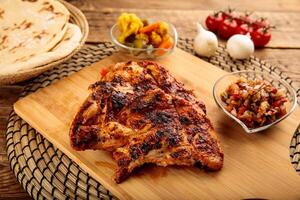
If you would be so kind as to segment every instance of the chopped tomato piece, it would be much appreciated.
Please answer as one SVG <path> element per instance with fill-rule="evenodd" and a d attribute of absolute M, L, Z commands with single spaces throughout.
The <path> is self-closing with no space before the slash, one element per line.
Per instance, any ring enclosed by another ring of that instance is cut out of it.
<path fill-rule="evenodd" d="M 102 68 L 104 69 L 101 69 L 100 73 L 103 78 L 106 74 L 107 74 L 109 70 L 106 68 Z"/>

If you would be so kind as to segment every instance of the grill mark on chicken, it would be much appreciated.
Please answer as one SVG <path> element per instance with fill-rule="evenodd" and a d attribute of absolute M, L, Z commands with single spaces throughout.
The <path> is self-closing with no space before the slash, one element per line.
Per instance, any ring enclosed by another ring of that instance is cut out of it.
<path fill-rule="evenodd" d="M 173 117 L 171 113 L 163 111 L 160 111 L 156 112 L 151 112 L 146 114 L 150 119 L 153 124 L 159 124 L 166 125 L 172 121 L 172 117 Z"/>
<path fill-rule="evenodd" d="M 176 159 L 177 158 L 183 157 L 186 158 L 190 158 L 192 156 L 189 151 L 188 151 L 185 149 L 179 149 L 179 150 L 174 152 L 170 154 L 171 157 Z"/>
<path fill-rule="evenodd" d="M 119 112 L 126 104 L 127 106 L 128 100 L 128 99 L 126 95 L 126 94 L 119 92 L 113 91 L 112 94 L 112 109 L 113 109 L 117 112 Z"/>
<path fill-rule="evenodd" d="M 179 121 L 180 119 L 181 124 L 186 125 L 192 124 L 191 123 L 191 121 L 188 117 L 184 116 L 180 116 Z"/>
<path fill-rule="evenodd" d="M 140 60 L 139 65 L 143 66 L 156 82 L 158 86 L 159 87 L 163 90 L 169 94 L 175 94 L 189 101 L 195 101 L 196 104 L 202 109 L 205 114 L 206 112 L 206 108 L 203 102 L 200 101 L 196 99 L 192 91 L 193 90 L 188 90 L 184 88 L 182 83 L 178 82 L 166 69 L 157 63 L 150 61 L 141 61 Z M 156 69 L 159 73 L 155 75 L 154 73 Z"/>
<path fill-rule="evenodd" d="M 209 119 L 202 113 L 197 111 L 197 109 L 189 109 L 193 106 L 191 103 L 177 97 L 173 102 L 178 114 L 183 120 L 180 121 L 184 128 L 186 132 L 189 143 L 194 146 L 194 147 L 198 152 L 196 156 L 201 166 L 209 166 L 209 168 L 213 170 L 217 170 L 222 167 L 223 159 L 223 153 L 221 149 L 218 141 L 215 135 L 210 133 L 213 131 L 213 127 Z M 215 159 L 215 163 L 210 161 Z"/>
<path fill-rule="evenodd" d="M 94 149 L 103 149 L 112 152 L 118 166 L 115 179 L 118 184 L 128 177 L 134 169 L 146 163 L 155 163 L 160 166 L 175 165 L 193 165 L 198 163 L 202 166 L 210 169 L 217 170 L 221 168 L 223 163 L 223 154 L 210 121 L 206 116 L 204 104 L 196 99 L 192 91 L 184 89 L 183 84 L 177 82 L 175 78 L 170 75 L 168 71 L 161 66 L 153 62 L 149 61 L 136 62 L 128 61 L 130 62 L 118 64 L 110 69 L 108 73 L 100 80 L 90 86 L 91 94 L 78 112 L 71 126 L 70 133 L 72 147 L 77 150 Z"/>

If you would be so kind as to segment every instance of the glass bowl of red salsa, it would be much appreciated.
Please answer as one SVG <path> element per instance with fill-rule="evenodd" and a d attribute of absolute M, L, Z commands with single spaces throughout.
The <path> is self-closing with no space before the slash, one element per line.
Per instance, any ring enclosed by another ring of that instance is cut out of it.
<path fill-rule="evenodd" d="M 296 93 L 292 87 L 287 82 L 276 75 L 264 72 L 252 71 L 240 71 L 236 72 L 230 73 L 223 76 L 217 80 L 213 88 L 213 96 L 218 106 L 230 117 L 240 124 L 247 133 L 255 133 L 269 128 L 283 120 L 293 112 L 297 105 L 297 98 Z"/>

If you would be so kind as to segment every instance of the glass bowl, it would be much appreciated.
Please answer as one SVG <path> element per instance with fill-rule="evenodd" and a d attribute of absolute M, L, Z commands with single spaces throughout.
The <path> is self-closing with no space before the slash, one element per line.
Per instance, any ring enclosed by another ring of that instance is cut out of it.
<path fill-rule="evenodd" d="M 110 36 L 113 43 L 119 50 L 120 51 L 130 56 L 141 59 L 153 59 L 166 56 L 173 52 L 173 51 L 177 44 L 178 36 L 177 32 L 175 28 L 172 24 L 166 22 L 169 26 L 169 33 L 173 40 L 173 44 L 172 48 L 158 48 L 152 47 L 154 48 L 136 48 L 127 46 L 119 42 L 117 38 L 120 34 L 117 24 L 113 25 L 110 31 Z M 150 23 L 155 21 L 153 20 L 148 20 Z"/>
<path fill-rule="evenodd" d="M 240 71 L 227 74 L 218 79 L 214 85 L 213 90 L 213 95 L 215 100 L 217 104 L 225 113 L 227 115 L 233 119 L 248 133 L 253 133 L 261 131 L 266 129 L 278 123 L 290 115 L 295 109 L 297 104 L 297 100 L 296 93 L 290 85 L 279 77 L 275 75 L 264 72 L 250 71 Z M 269 124 L 263 126 L 252 128 L 247 127 L 244 123 L 225 109 L 225 103 L 222 101 L 220 96 L 222 92 L 224 92 L 229 85 L 234 82 L 238 80 L 241 76 L 251 80 L 256 79 L 261 79 L 265 80 L 269 82 L 274 86 L 278 88 L 282 88 L 286 90 L 286 95 L 288 100 L 285 104 L 287 109 L 287 113 L 283 116 L 275 121 Z"/>

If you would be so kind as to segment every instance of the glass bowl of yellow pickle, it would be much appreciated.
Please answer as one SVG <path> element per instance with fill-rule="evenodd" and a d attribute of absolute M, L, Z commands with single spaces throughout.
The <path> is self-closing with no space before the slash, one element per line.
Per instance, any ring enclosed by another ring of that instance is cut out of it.
<path fill-rule="evenodd" d="M 171 24 L 164 21 L 159 20 L 147 19 L 141 19 L 132 13 L 122 13 L 118 18 L 117 23 L 113 25 L 110 31 L 110 35 L 113 43 L 120 51 L 131 56 L 142 59 L 154 59 L 160 57 L 166 56 L 172 53 L 177 44 L 177 40 L 178 36 L 175 27 Z"/>

